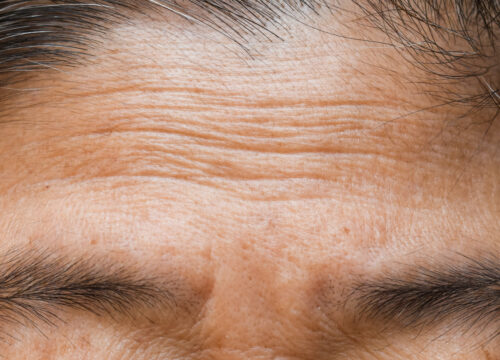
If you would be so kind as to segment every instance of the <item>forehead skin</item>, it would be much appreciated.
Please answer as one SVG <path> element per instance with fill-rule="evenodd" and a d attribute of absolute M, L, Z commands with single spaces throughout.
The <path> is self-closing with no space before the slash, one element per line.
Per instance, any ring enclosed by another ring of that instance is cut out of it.
<path fill-rule="evenodd" d="M 498 146 L 500 135 L 497 122 L 485 135 L 487 114 L 463 115 L 464 109 L 441 105 L 413 83 L 420 74 L 393 49 L 341 39 L 296 23 L 283 35 L 285 40 L 253 42 L 251 57 L 223 34 L 203 34 L 199 27 L 137 19 L 137 24 L 117 27 L 90 64 L 31 81 L 30 87 L 41 89 L 11 101 L 8 120 L 1 124 L 0 240 L 2 247 L 62 248 L 69 253 L 107 254 L 119 261 L 142 264 L 147 271 L 178 274 L 204 299 L 196 316 L 171 325 L 131 327 L 70 314 L 61 325 L 43 331 L 17 330 L 18 341 L 11 341 L 2 350 L 9 359 L 364 359 L 493 359 L 492 347 L 463 347 L 461 337 L 431 342 L 432 336 L 397 335 L 386 345 L 387 339 L 371 339 L 368 331 L 343 320 L 355 311 L 333 303 L 326 312 L 317 305 L 326 290 L 347 288 L 353 280 L 399 265 L 439 260 L 452 249 L 463 254 L 498 253 L 500 178 Z M 325 17 L 325 27 L 342 27 L 339 18 Z"/>

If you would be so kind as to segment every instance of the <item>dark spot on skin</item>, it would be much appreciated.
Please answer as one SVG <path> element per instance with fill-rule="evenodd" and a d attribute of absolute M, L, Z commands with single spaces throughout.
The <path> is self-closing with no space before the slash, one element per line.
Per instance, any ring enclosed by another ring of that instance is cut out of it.
<path fill-rule="evenodd" d="M 349 234 L 350 233 L 350 229 L 346 227 L 344 227 L 343 230 L 345 234 Z"/>
<path fill-rule="evenodd" d="M 489 351 L 485 350 L 485 355 L 487 360 L 495 360 L 495 359 L 491 354 Z"/>

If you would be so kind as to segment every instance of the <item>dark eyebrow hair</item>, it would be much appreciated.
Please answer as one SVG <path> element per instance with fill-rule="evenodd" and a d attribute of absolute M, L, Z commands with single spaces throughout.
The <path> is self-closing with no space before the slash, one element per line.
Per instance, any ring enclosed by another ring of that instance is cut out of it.
<path fill-rule="evenodd" d="M 178 282 L 161 280 L 154 277 L 137 274 L 130 265 L 123 265 L 86 257 L 57 255 L 53 252 L 34 250 L 15 250 L 3 255 L 0 260 L 0 342 L 11 324 L 38 328 L 37 324 L 41 322 L 54 326 L 62 319 L 65 310 L 78 310 L 100 316 L 136 318 L 146 308 L 172 312 L 185 310 L 184 303 L 189 302 L 197 303 L 199 299 L 186 299 L 184 288 Z M 421 327 L 431 327 L 446 320 L 451 320 L 453 327 L 466 326 L 483 329 L 489 326 L 493 330 L 489 335 L 490 340 L 500 335 L 500 263 L 493 257 L 476 260 L 468 257 L 461 265 L 447 266 L 439 270 L 422 267 L 412 267 L 400 277 L 381 277 L 377 280 L 359 283 L 349 297 L 355 300 L 355 312 L 360 315 L 356 320 L 362 323 L 376 321 L 376 328 L 382 330 L 388 324 L 415 332 Z"/>
<path fill-rule="evenodd" d="M 130 267 L 112 263 L 108 260 L 54 255 L 54 252 L 33 250 L 15 250 L 1 256 L 0 263 L 0 330 L 9 325 L 18 325 L 35 326 L 40 321 L 53 326 L 60 319 L 60 310 L 81 310 L 100 316 L 114 317 L 118 315 L 133 318 L 140 313 L 140 309 L 159 307 L 172 310 L 178 306 L 175 292 L 179 287 L 173 282 L 168 282 L 135 273 Z"/>
<path fill-rule="evenodd" d="M 352 295 L 356 304 L 356 309 L 361 321 L 374 321 L 386 328 L 408 329 L 414 332 L 418 332 L 425 328 L 432 328 L 445 322 L 450 325 L 452 329 L 461 329 L 465 332 L 487 330 L 487 336 L 489 340 L 500 336 L 500 263 L 498 257 L 492 256 L 482 257 L 478 259 L 462 256 L 459 260 L 436 268 L 425 266 L 410 267 L 397 275 L 390 275 L 366 282 L 361 282 L 355 285 Z"/>

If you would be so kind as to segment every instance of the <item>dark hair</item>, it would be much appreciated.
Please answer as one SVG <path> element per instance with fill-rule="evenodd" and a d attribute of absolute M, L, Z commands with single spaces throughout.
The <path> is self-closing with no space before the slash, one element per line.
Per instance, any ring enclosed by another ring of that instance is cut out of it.
<path fill-rule="evenodd" d="M 91 51 L 115 24 L 128 21 L 134 14 L 166 11 L 184 18 L 188 21 L 204 24 L 224 34 L 245 47 L 246 36 L 266 35 L 279 39 L 277 30 L 286 17 L 295 18 L 306 13 L 320 14 L 320 10 L 340 11 L 335 0 L 189 0 L 180 2 L 175 0 L 94 0 L 90 3 L 83 0 L 4 0 L 0 5 L 0 79 L 3 89 L 17 81 L 26 80 L 28 74 L 36 74 L 54 67 L 78 65 L 84 63 Z M 450 81 L 477 80 L 485 91 L 479 94 L 458 97 L 454 100 L 478 105 L 500 108 L 498 90 L 500 84 L 496 48 L 496 40 L 500 23 L 500 2 L 496 0 L 346 0 L 356 5 L 366 16 L 370 24 L 382 29 L 387 36 L 387 44 L 401 49 L 401 53 L 427 72 Z"/>

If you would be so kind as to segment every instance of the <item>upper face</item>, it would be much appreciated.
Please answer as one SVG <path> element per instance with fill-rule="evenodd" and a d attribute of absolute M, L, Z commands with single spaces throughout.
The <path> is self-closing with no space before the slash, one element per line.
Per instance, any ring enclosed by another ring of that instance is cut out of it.
<path fill-rule="evenodd" d="M 242 45 L 226 34 L 167 14 L 134 17 L 132 22 L 114 25 L 88 60 L 76 67 L 60 69 L 14 85 L 21 89 L 36 89 L 8 99 L 0 125 L 0 214 L 1 269 L 12 269 L 11 253 L 21 253 L 28 268 L 32 257 L 50 265 L 31 267 L 39 274 L 31 280 L 41 292 L 24 299 L 21 291 L 16 307 L 7 302 L 17 300 L 0 275 L 0 326 L 1 331 L 0 354 L 9 359 L 287 359 L 329 359 L 378 360 L 409 359 L 499 359 L 498 316 L 498 282 L 476 287 L 455 277 L 461 287 L 452 290 L 451 266 L 464 278 L 475 269 L 475 259 L 487 262 L 498 277 L 500 194 L 500 127 L 492 118 L 496 109 L 471 110 L 436 96 L 436 79 L 407 59 L 397 47 L 382 45 L 388 35 L 360 23 L 357 8 L 346 1 L 343 12 L 327 11 L 303 21 L 286 21 L 286 29 L 275 29 L 282 39 L 246 36 Z M 444 280 L 434 284 L 451 300 L 448 307 L 421 305 L 411 296 L 386 307 L 372 298 L 374 285 L 387 278 L 420 283 L 419 297 L 433 292 L 431 271 L 443 272 Z M 77 291 L 63 273 L 82 256 L 82 268 L 99 286 L 86 286 L 81 304 L 66 293 Z M 111 293 L 98 281 L 101 272 L 108 272 L 129 298 L 114 309 L 108 302 Z M 477 307 L 463 305 L 469 292 L 471 301 L 488 295 L 490 318 L 483 320 Z M 64 281 L 48 286 L 52 295 L 44 299 L 44 285 L 62 276 Z M 472 81 L 459 92 L 481 87 Z M 91 303 L 92 293 L 109 298 Z M 428 269 L 419 274 L 415 267 Z"/>

